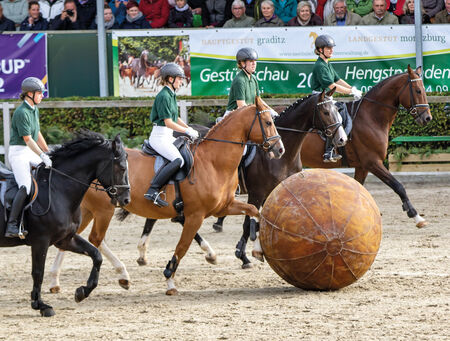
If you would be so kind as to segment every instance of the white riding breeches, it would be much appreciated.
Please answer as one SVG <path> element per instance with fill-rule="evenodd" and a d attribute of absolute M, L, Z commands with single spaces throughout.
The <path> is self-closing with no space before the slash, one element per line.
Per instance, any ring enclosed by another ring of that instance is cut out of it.
<path fill-rule="evenodd" d="M 19 188 L 22 186 L 26 186 L 27 194 L 30 194 L 31 188 L 31 167 L 36 166 L 42 162 L 41 158 L 35 153 L 27 146 L 17 145 L 13 145 L 9 147 L 8 158 L 16 181 Z"/>
<path fill-rule="evenodd" d="M 173 144 L 175 140 L 173 134 L 173 130 L 169 128 L 161 126 L 154 126 L 151 133 L 149 138 L 149 142 L 152 148 L 156 150 L 160 155 L 171 161 L 173 161 L 179 157 L 182 161 L 180 168 L 184 165 L 184 161 L 179 151 Z"/>

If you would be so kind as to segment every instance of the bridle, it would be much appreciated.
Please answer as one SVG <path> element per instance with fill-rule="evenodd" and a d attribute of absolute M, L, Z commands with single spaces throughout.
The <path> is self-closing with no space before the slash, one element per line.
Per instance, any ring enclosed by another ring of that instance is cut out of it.
<path fill-rule="evenodd" d="M 414 82 L 423 81 L 419 74 L 419 78 L 412 79 L 408 72 L 408 79 L 406 83 L 399 92 L 398 96 L 399 98 L 408 85 L 409 86 L 410 100 L 410 107 L 406 109 L 408 114 L 410 114 L 415 120 L 417 123 L 418 118 L 426 112 L 426 110 L 419 113 L 417 109 L 422 108 L 428 109 L 430 104 L 415 103 L 413 92 L 412 83 Z M 371 98 L 368 98 L 367 95 L 362 97 L 360 104 L 361 104 L 362 100 L 366 100 L 398 111 L 400 103 L 396 106 L 395 106 L 377 101 Z M 359 110 L 359 105 L 358 108 Z"/>
<path fill-rule="evenodd" d="M 107 167 L 111 164 L 111 186 L 106 187 L 99 182 L 93 181 L 90 183 L 86 183 L 75 178 L 62 171 L 59 170 L 53 167 L 50 168 L 48 184 L 49 202 L 47 209 L 43 213 L 39 213 L 33 212 L 33 202 L 26 206 L 31 206 L 31 213 L 37 216 L 41 216 L 46 214 L 50 209 L 52 200 L 51 193 L 51 185 L 53 174 L 53 172 L 57 173 L 65 177 L 86 187 L 95 189 L 97 191 L 102 191 L 107 193 L 112 200 L 117 200 L 118 196 L 118 188 L 122 188 L 129 189 L 130 187 L 128 177 L 128 172 L 126 179 L 127 184 L 123 185 L 115 184 L 115 176 L 114 165 L 116 161 L 122 159 L 124 151 L 118 156 L 113 155 L 109 162 L 103 167 L 99 173 L 100 175 L 103 174 Z M 99 176 L 96 177 L 99 178 Z"/>
<path fill-rule="evenodd" d="M 268 138 L 264 130 L 262 121 L 261 114 L 267 112 L 272 112 L 272 109 L 265 109 L 260 111 L 257 110 L 256 112 L 249 131 L 247 136 L 247 140 L 250 140 L 250 135 L 253 128 L 255 124 L 257 117 L 258 119 L 263 138 L 263 142 L 259 144 L 251 142 L 241 142 L 225 140 L 220 139 L 208 138 L 205 137 L 198 139 L 197 145 L 203 141 L 211 141 L 228 143 L 241 145 L 242 146 L 258 146 L 262 148 L 266 152 L 270 152 L 281 138 L 278 134 Z M 276 141 L 271 144 L 270 142 L 275 140 Z"/>
<path fill-rule="evenodd" d="M 291 128 L 281 127 L 277 126 L 277 129 L 282 130 L 295 132 L 302 133 L 309 133 L 316 132 L 316 130 L 318 134 L 324 134 L 326 137 L 331 138 L 335 135 L 340 126 L 342 126 L 342 122 L 337 122 L 326 126 L 321 116 L 317 114 L 317 109 L 318 107 L 327 103 L 333 102 L 332 98 L 327 98 L 323 101 L 317 103 L 314 107 L 312 126 L 309 130 L 303 130 Z M 322 129 L 316 127 L 315 123 L 316 119 L 317 115 L 322 126 Z"/>

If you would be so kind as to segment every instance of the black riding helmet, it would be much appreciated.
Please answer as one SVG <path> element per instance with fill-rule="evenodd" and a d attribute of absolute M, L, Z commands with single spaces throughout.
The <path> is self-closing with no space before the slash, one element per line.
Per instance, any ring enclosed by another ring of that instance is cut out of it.
<path fill-rule="evenodd" d="M 332 47 L 336 46 L 334 39 L 331 36 L 327 35 L 321 35 L 317 37 L 315 41 L 315 53 L 318 54 L 319 54 L 319 49 L 321 48 L 328 47 Z"/>
<path fill-rule="evenodd" d="M 21 95 L 22 100 L 26 97 L 28 97 L 35 103 L 34 99 L 35 93 L 36 92 L 45 92 L 46 90 L 44 85 L 41 80 L 35 77 L 29 77 L 25 79 L 24 79 L 21 85 L 22 94 Z M 31 92 L 33 93 L 33 97 L 26 95 L 30 92 Z"/>

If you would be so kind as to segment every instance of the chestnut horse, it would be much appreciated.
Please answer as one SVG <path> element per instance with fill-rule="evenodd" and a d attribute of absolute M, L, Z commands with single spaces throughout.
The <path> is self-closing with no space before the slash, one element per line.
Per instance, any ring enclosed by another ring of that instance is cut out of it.
<path fill-rule="evenodd" d="M 280 158 L 284 152 L 284 148 L 272 118 L 273 111 L 257 96 L 255 104 L 234 111 L 213 127 L 204 138 L 200 139 L 193 149 L 194 155 L 194 165 L 189 179 L 185 179 L 180 183 L 180 187 L 184 202 L 184 224 L 181 236 L 174 253 L 164 272 L 167 282 L 167 295 L 173 295 L 177 293 L 174 281 L 174 275 L 179 264 L 189 247 L 204 219 L 209 216 L 238 215 L 244 214 L 258 218 L 259 212 L 255 206 L 236 200 L 234 195 L 238 185 L 237 171 L 245 144 L 249 141 L 260 143 L 262 148 L 267 151 L 269 157 Z M 177 213 L 172 205 L 161 209 L 143 197 L 152 179 L 155 159 L 136 150 L 128 150 L 129 173 L 131 188 L 131 204 L 125 208 L 132 213 L 145 217 L 155 219 L 165 219 L 177 217 Z M 103 239 L 114 211 L 114 206 L 109 205 L 107 212 L 96 212 L 101 207 L 100 202 L 105 202 L 105 197 L 100 193 L 93 191 L 88 191 L 83 201 L 84 213 L 88 209 L 92 214 L 84 214 L 82 226 L 86 226 L 93 216 L 96 218 L 94 236 L 90 235 L 89 240 L 99 247 L 100 251 L 104 251 L 104 243 Z M 51 272 L 53 278 L 52 285 L 53 291 L 59 291 L 54 286 L 60 271 L 57 267 L 61 262 L 63 257 L 59 254 Z M 175 198 L 175 192 L 174 185 L 166 185 L 166 200 L 171 203 Z M 103 224 L 103 230 L 98 229 L 96 224 Z M 102 218 L 99 213 L 104 213 Z"/>

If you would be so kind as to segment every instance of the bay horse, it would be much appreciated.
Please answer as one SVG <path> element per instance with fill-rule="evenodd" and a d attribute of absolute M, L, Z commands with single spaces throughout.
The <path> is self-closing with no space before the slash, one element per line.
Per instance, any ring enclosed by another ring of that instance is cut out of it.
<path fill-rule="evenodd" d="M 134 82 L 133 82 L 135 90 L 136 89 L 143 85 L 144 79 L 145 79 L 146 69 L 149 65 L 149 59 L 148 61 L 149 54 L 148 50 L 143 50 L 139 58 L 134 58 L 131 62 L 131 67 L 133 71 L 134 78 Z"/>
<path fill-rule="evenodd" d="M 31 308 L 40 311 L 41 315 L 47 317 L 55 315 L 53 308 L 42 301 L 41 296 L 41 289 L 44 273 L 46 256 L 49 246 L 54 245 L 60 249 L 70 251 L 91 257 L 93 264 L 86 286 L 81 286 L 75 290 L 75 301 L 80 302 L 89 296 L 97 285 L 102 259 L 100 252 L 92 245 L 76 233 L 80 220 L 80 204 L 85 193 L 94 179 L 98 181 L 112 200 L 126 206 L 130 201 L 130 192 L 128 180 L 126 152 L 118 135 L 113 141 L 105 140 L 102 135 L 91 132 L 83 132 L 76 139 L 61 146 L 50 153 L 53 164 L 51 169 L 38 168 L 37 178 L 38 195 L 36 199 L 24 213 L 24 226 L 28 233 L 25 239 L 4 237 L 6 224 L 5 209 L 0 203 L 0 247 L 12 247 L 22 245 L 31 246 L 33 287 L 31 294 Z"/>
<path fill-rule="evenodd" d="M 167 265 L 164 273 L 167 283 L 166 295 L 174 295 L 178 292 L 174 283 L 174 277 L 176 270 L 205 218 L 210 216 L 237 215 L 245 214 L 258 218 L 260 213 L 255 206 L 237 200 L 234 195 L 238 185 L 238 168 L 245 144 L 249 141 L 260 144 L 270 158 L 280 158 L 284 152 L 284 147 L 271 116 L 275 112 L 257 96 L 255 104 L 235 110 L 208 131 L 206 136 L 200 139 L 191 147 L 194 155 L 194 165 L 189 178 L 179 183 L 184 203 L 184 223 L 181 236 L 172 258 Z M 153 177 L 155 159 L 137 150 L 128 150 L 129 171 L 131 188 L 131 203 L 125 207 L 127 211 L 147 218 L 158 219 L 176 218 L 177 214 L 173 206 L 159 208 L 143 197 Z M 89 239 L 99 246 L 104 243 L 103 239 L 114 211 L 114 205 L 105 205 L 105 197 L 100 193 L 89 190 L 83 200 L 84 210 L 82 226 L 86 226 L 92 218 L 96 218 Z M 59 274 L 62 258 L 61 251 L 55 261 L 52 272 L 55 279 Z M 166 201 L 173 202 L 175 195 L 174 185 L 166 185 Z M 60 282 L 56 279 L 51 284 Z"/>

